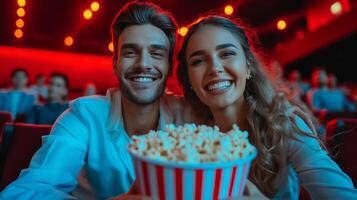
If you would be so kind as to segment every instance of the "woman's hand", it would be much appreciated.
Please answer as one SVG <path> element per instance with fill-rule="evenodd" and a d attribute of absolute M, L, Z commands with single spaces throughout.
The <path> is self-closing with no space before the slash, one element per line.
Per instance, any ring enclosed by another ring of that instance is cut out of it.
<path fill-rule="evenodd" d="M 116 197 L 110 198 L 107 200 L 151 200 L 151 198 L 146 196 L 141 195 L 127 194 L 123 194 Z"/>
<path fill-rule="evenodd" d="M 269 198 L 267 197 L 262 193 L 260 191 L 256 186 L 256 185 L 251 182 L 252 181 L 247 180 L 245 188 L 248 194 L 245 195 L 241 197 L 231 198 L 227 199 L 230 200 L 268 200 Z"/>

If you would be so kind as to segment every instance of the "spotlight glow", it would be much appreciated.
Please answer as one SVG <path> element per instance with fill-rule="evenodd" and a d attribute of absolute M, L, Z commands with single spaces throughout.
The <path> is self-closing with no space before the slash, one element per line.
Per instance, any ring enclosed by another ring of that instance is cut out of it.
<path fill-rule="evenodd" d="M 18 8 L 17 10 L 17 14 L 20 18 L 21 17 L 25 16 L 25 12 L 24 8 Z"/>
<path fill-rule="evenodd" d="M 26 1 L 24 0 L 17 0 L 17 3 L 19 7 L 24 7 L 26 5 Z"/>
<path fill-rule="evenodd" d="M 108 45 L 108 47 L 109 51 L 114 52 L 114 49 L 113 42 L 110 42 Z"/>
<path fill-rule="evenodd" d="M 24 26 L 24 21 L 21 19 L 17 19 L 16 22 L 16 26 L 19 28 L 23 28 Z"/>
<path fill-rule="evenodd" d="M 71 46 L 73 43 L 73 38 L 71 36 L 67 36 L 64 40 L 65 45 L 67 46 Z"/>
<path fill-rule="evenodd" d="M 332 14 L 337 15 L 341 13 L 342 11 L 342 4 L 340 2 L 336 2 L 334 3 L 330 6 L 330 10 Z"/>
<path fill-rule="evenodd" d="M 277 28 L 280 30 L 284 30 L 287 26 L 286 22 L 283 20 L 279 20 L 277 23 Z"/>
<path fill-rule="evenodd" d="M 23 31 L 20 29 L 16 29 L 14 33 L 14 36 L 19 39 L 23 37 Z"/>
<path fill-rule="evenodd" d="M 95 1 L 91 3 L 90 7 L 93 12 L 95 12 L 99 10 L 100 6 L 101 5 L 97 2 Z"/>
<path fill-rule="evenodd" d="M 224 11 L 226 15 L 232 15 L 234 11 L 234 9 L 231 5 L 227 5 L 226 7 L 225 5 Z"/>
<path fill-rule="evenodd" d="M 179 29 L 179 34 L 183 37 L 187 34 L 188 30 L 188 28 L 184 26 Z"/>
<path fill-rule="evenodd" d="M 87 20 L 91 19 L 93 14 L 91 10 L 87 9 L 83 12 L 83 17 Z"/>

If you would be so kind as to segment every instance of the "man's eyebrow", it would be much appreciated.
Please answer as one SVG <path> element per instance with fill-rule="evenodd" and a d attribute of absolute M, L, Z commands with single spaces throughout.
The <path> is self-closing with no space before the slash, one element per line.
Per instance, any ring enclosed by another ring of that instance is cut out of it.
<path fill-rule="evenodd" d="M 138 49 L 140 48 L 138 44 L 132 43 L 126 43 L 122 45 L 121 48 L 122 49 Z M 157 44 L 153 44 L 149 46 L 151 47 L 150 48 L 161 50 L 163 50 L 168 51 L 167 47 L 165 45 Z"/>
<path fill-rule="evenodd" d="M 133 43 L 126 43 L 122 45 L 121 48 L 122 49 L 133 48 L 134 49 L 138 48 L 138 45 Z"/>
<path fill-rule="evenodd" d="M 167 51 L 168 50 L 166 46 L 165 45 L 157 44 L 153 44 L 149 46 L 154 49 L 163 50 Z"/>

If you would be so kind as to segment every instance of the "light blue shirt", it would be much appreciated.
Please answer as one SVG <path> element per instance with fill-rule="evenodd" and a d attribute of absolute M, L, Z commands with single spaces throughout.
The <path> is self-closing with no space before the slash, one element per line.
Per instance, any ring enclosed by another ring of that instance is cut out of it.
<path fill-rule="evenodd" d="M 15 115 L 16 117 L 19 102 L 23 92 L 21 91 L 11 91 L 10 93 L 9 91 L 10 98 L 9 98 L 12 103 L 11 102 L 11 106 L 10 111 L 14 119 Z"/>
<path fill-rule="evenodd" d="M 28 114 L 28 113 L 35 104 L 35 96 L 24 91 L 18 90 L 10 90 L 8 91 L 0 91 L 0 111 L 4 111 L 11 112 L 13 118 L 15 119 L 17 114 L 19 113 Z"/>
<path fill-rule="evenodd" d="M 76 197 L 83 199 L 105 199 L 128 191 L 135 179 L 133 163 L 126 148 L 130 140 L 124 129 L 121 111 L 121 100 L 120 92 L 116 90 L 111 90 L 107 93 L 107 97 L 100 96 L 80 98 L 70 103 L 70 109 L 60 116 L 51 131 L 50 135 L 43 137 L 43 145 L 34 156 L 28 169 L 24 169 L 17 180 L 10 184 L 0 195 L 0 199 L 66 199 Z M 167 123 L 182 123 L 173 118 L 178 114 L 173 112 L 173 106 L 168 104 L 168 97 L 164 96 L 160 101 L 160 113 L 158 129 L 163 129 Z M 178 113 L 186 109 L 175 109 Z M 79 181 L 77 187 L 77 176 Z M 67 194 L 72 192 L 72 195 Z"/>
<path fill-rule="evenodd" d="M 280 199 L 299 200 L 299 190 L 301 185 L 307 190 L 313 199 L 329 199 L 333 200 L 338 199 L 357 199 L 357 191 L 354 187 L 352 181 L 328 155 L 326 151 L 322 149 L 317 140 L 311 137 L 295 134 L 298 140 L 290 140 L 287 149 L 288 161 L 289 165 L 285 171 L 286 175 L 282 185 L 273 199 Z M 300 117 L 296 117 L 296 121 L 299 128 L 304 132 L 311 133 L 311 131 L 306 124 Z"/>
<path fill-rule="evenodd" d="M 342 90 L 338 89 L 328 89 L 322 88 L 324 89 L 318 89 L 312 90 L 310 95 L 312 99 L 310 100 L 313 108 L 318 111 L 322 109 L 326 109 L 331 112 L 357 111 L 356 110 L 356 108 L 354 104 L 348 100 L 348 99 Z"/>

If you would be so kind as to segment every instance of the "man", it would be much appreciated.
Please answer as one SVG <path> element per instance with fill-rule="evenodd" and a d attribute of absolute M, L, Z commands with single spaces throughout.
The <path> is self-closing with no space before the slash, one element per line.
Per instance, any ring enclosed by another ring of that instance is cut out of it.
<path fill-rule="evenodd" d="M 309 103 L 311 108 L 316 112 L 325 110 L 329 112 L 342 112 L 349 111 L 354 112 L 356 109 L 352 102 L 349 101 L 342 90 L 334 89 L 329 89 L 328 84 L 328 77 L 327 72 L 323 69 L 318 68 L 313 70 L 312 77 L 312 81 L 314 88 L 308 92 L 307 99 Z"/>
<path fill-rule="evenodd" d="M 0 92 L 0 111 L 6 111 L 11 113 L 13 118 L 19 117 L 20 114 L 25 115 L 30 111 L 32 107 L 35 103 L 35 96 L 30 94 L 26 91 L 26 87 L 28 80 L 28 74 L 26 70 L 21 68 L 17 68 L 13 70 L 11 75 L 13 88 L 9 90 L 4 92 Z"/>
<path fill-rule="evenodd" d="M 69 110 L 59 117 L 52 130 L 50 135 L 44 138 L 43 145 L 34 156 L 28 169 L 22 171 L 18 179 L 7 187 L 0 196 L 7 199 L 68 199 L 74 196 L 83 199 L 104 199 L 128 192 L 135 178 L 133 164 L 126 148 L 130 140 L 129 136 L 135 134 L 143 134 L 152 129 L 161 129 L 168 123 L 183 123 L 177 116 L 183 116 L 182 111 L 188 111 L 177 105 L 172 97 L 160 98 L 165 88 L 166 79 L 171 69 L 176 37 L 177 26 L 172 16 L 153 4 L 132 2 L 126 5 L 118 14 L 112 23 L 112 31 L 114 47 L 114 70 L 120 85 L 120 91 L 115 89 L 109 90 L 106 97 L 89 97 L 81 98 L 71 103 Z M 80 173 L 79 182 L 77 186 L 77 177 Z"/>
<path fill-rule="evenodd" d="M 35 105 L 30 112 L 26 120 L 27 123 L 40 124 L 53 124 L 59 115 L 65 111 L 68 107 L 67 99 L 69 83 L 67 76 L 65 74 L 57 73 L 52 73 L 49 88 L 48 98 L 48 102 L 43 105 Z"/>

